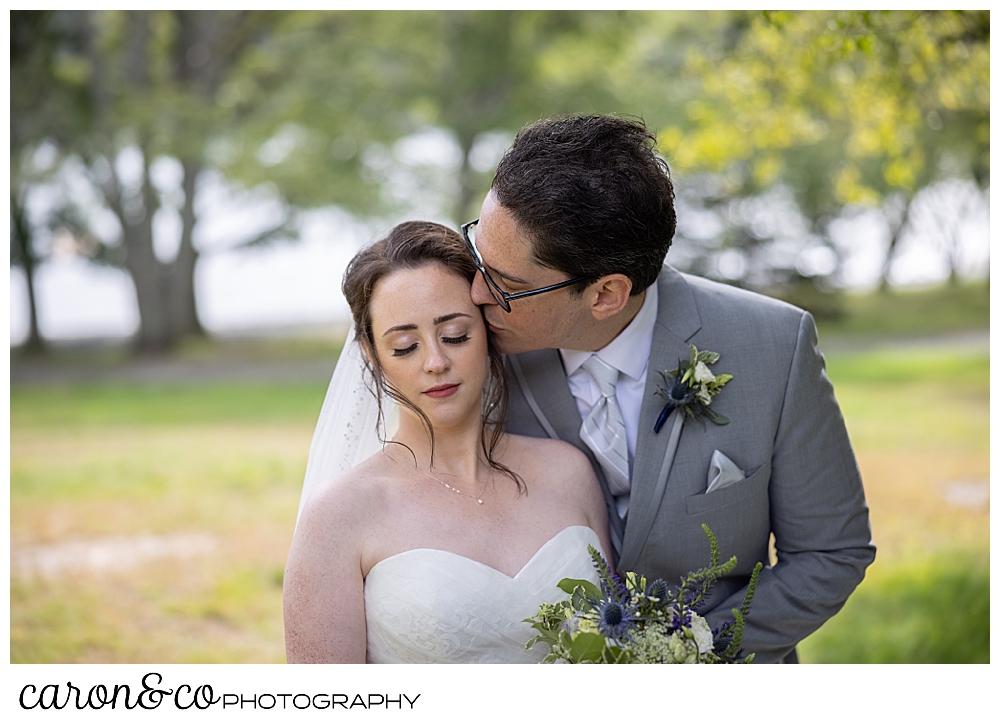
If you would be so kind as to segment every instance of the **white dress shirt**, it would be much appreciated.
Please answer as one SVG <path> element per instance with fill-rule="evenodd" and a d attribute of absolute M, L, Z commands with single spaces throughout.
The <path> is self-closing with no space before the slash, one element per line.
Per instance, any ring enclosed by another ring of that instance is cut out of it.
<path fill-rule="evenodd" d="M 605 347 L 595 352 L 561 349 L 559 350 L 567 377 L 569 388 L 574 397 L 582 419 L 586 418 L 592 407 L 601 397 L 599 386 L 590 374 L 580 366 L 592 355 L 597 355 L 600 360 L 620 371 L 616 386 L 616 396 L 625 422 L 628 452 L 630 478 L 634 460 L 639 421 L 658 302 L 657 284 L 653 283 L 646 289 L 644 301 L 639 311 L 626 328 Z M 619 514 L 623 519 L 627 511 L 629 495 L 616 496 L 616 503 Z"/>

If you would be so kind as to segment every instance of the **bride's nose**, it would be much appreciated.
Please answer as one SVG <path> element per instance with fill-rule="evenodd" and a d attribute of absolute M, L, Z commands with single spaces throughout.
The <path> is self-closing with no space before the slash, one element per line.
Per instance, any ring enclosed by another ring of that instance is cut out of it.
<path fill-rule="evenodd" d="M 450 367 L 450 362 L 445 351 L 441 344 L 429 346 L 427 354 L 424 361 L 424 368 L 426 372 L 437 374 L 447 371 Z"/>

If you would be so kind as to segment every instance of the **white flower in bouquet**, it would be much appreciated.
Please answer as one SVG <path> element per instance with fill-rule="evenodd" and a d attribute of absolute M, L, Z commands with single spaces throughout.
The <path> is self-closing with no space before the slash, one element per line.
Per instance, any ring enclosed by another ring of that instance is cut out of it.
<path fill-rule="evenodd" d="M 692 614 L 691 631 L 699 653 L 704 654 L 712 652 L 714 646 L 713 633 L 707 621 L 701 616 L 697 614 Z"/>

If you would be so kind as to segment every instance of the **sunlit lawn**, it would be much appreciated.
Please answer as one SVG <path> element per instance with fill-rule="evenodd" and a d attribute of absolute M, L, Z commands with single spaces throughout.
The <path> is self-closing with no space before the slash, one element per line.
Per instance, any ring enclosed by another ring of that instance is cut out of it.
<path fill-rule="evenodd" d="M 11 660 L 15 662 L 280 662 L 284 659 L 281 616 L 281 574 L 291 536 L 312 429 L 324 395 L 323 385 L 232 386 L 212 385 L 166 388 L 110 386 L 14 387 L 11 393 Z M 803 661 L 988 661 L 989 521 L 989 356 L 903 351 L 831 357 L 829 366 L 862 467 L 879 555 L 867 578 L 843 611 L 799 648 Z M 123 560 L 141 536 L 199 536 L 207 547 L 187 555 L 154 557 L 129 567 L 95 569 L 78 561 L 47 577 L 13 564 L 65 544 L 116 540 Z"/>
<path fill-rule="evenodd" d="M 850 431 L 864 479 L 878 556 L 861 586 L 842 611 L 799 647 L 805 662 L 989 662 L 989 357 L 985 354 L 960 355 L 943 350 L 883 352 L 831 358 L 828 366 Z"/>
<path fill-rule="evenodd" d="M 20 551 L 36 552 L 63 543 L 101 541 L 113 536 L 198 534 L 212 542 L 209 551 L 187 557 L 159 557 L 122 570 L 64 570 L 58 578 L 14 574 L 11 587 L 11 660 L 17 662 L 58 661 L 91 662 L 281 662 L 284 658 L 281 616 L 281 580 L 313 425 L 322 401 L 324 386 L 236 387 L 212 386 L 171 389 L 125 388 L 14 388 L 11 401 L 11 520 L 12 564 Z"/>

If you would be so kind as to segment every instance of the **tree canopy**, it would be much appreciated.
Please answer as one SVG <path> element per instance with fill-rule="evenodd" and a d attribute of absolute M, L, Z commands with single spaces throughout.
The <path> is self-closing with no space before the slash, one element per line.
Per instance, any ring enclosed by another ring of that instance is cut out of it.
<path fill-rule="evenodd" d="M 183 335 L 199 331 L 193 280 L 198 257 L 196 199 L 207 171 L 247 188 L 265 188 L 285 212 L 272 226 L 238 243 L 250 244 L 295 237 L 297 210 L 336 204 L 361 218 L 399 214 L 399 202 L 423 193 L 456 224 L 474 217 L 496 162 L 516 131 L 531 120 L 560 113 L 621 113 L 645 118 L 679 179 L 683 234 L 693 242 L 674 261 L 708 274 L 727 249 L 745 252 L 770 269 L 792 269 L 804 250 L 831 245 L 828 226 L 856 204 L 881 208 L 892 227 L 886 269 L 920 190 L 946 178 L 968 178 L 984 190 L 989 180 L 989 14 L 985 11 L 660 12 L 649 11 L 11 11 L 11 262 L 31 274 L 44 255 L 25 203 L 32 190 L 55 182 L 72 166 L 89 182 L 92 200 L 71 191 L 44 224 L 69 228 L 84 255 L 126 268 L 135 285 L 141 318 L 140 349 L 166 349 Z M 180 241 L 174 255 L 156 254 L 154 217 L 168 211 L 180 217 Z M 116 234 L 96 233 L 95 206 L 115 222 Z M 420 155 L 416 139 L 441 138 L 434 159 Z M 753 273 L 730 265 L 729 280 L 753 285 Z M 171 169 L 177 183 L 165 185 L 154 167 Z"/>

